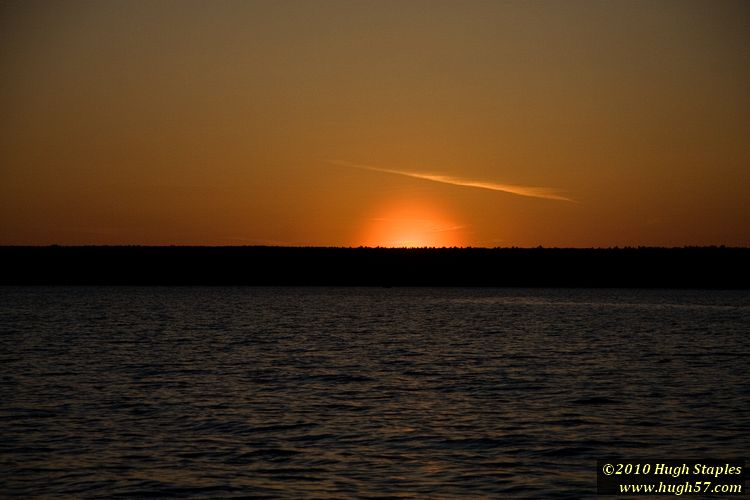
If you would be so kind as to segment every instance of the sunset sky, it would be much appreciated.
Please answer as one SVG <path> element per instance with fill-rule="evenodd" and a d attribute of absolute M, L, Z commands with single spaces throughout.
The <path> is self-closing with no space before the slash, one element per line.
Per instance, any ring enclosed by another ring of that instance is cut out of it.
<path fill-rule="evenodd" d="M 750 245 L 750 1 L 358 1 L 132 1 L 0 1 L 0 244 L 134 244 L 402 246 L 501 246 Z"/>

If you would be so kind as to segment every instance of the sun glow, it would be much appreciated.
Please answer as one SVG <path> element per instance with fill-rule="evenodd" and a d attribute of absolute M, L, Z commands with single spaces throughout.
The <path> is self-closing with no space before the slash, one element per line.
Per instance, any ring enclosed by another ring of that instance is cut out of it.
<path fill-rule="evenodd" d="M 448 247 L 465 245 L 465 227 L 433 205 L 422 201 L 400 201 L 389 203 L 378 208 L 367 221 L 365 230 L 360 240 L 362 246 L 377 247 Z"/>

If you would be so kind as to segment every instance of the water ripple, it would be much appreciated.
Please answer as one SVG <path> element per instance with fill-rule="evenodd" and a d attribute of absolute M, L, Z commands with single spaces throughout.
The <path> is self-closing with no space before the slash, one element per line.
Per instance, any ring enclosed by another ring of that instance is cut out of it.
<path fill-rule="evenodd" d="M 0 290 L 0 460 L 0 496 L 49 497 L 440 498 L 595 498 L 594 462 L 598 457 L 741 457 L 750 447 L 750 365 L 746 362 L 750 347 L 750 295 L 746 292 L 584 290 L 251 288 L 7 288 Z"/>

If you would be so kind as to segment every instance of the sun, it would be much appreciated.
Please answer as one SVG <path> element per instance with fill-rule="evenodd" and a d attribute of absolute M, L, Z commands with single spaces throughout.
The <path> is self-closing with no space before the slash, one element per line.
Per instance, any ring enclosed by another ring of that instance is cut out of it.
<path fill-rule="evenodd" d="M 373 210 L 372 216 L 367 219 L 363 233 L 360 239 L 362 246 L 377 247 L 392 247 L 409 248 L 465 246 L 465 228 L 433 203 L 422 200 L 397 200 L 382 205 Z"/>

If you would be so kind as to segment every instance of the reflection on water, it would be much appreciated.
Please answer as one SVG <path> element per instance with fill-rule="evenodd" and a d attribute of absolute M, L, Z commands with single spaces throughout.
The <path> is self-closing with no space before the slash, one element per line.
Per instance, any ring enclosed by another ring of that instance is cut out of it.
<path fill-rule="evenodd" d="M 0 479 L 3 494 L 62 496 L 165 495 L 284 497 L 363 497 L 394 496 L 427 498 L 594 497 L 596 457 L 705 458 L 743 456 L 750 447 L 750 363 L 750 295 L 746 292 L 589 290 L 237 288 L 5 288 L 0 291 L 1 456 Z"/>

